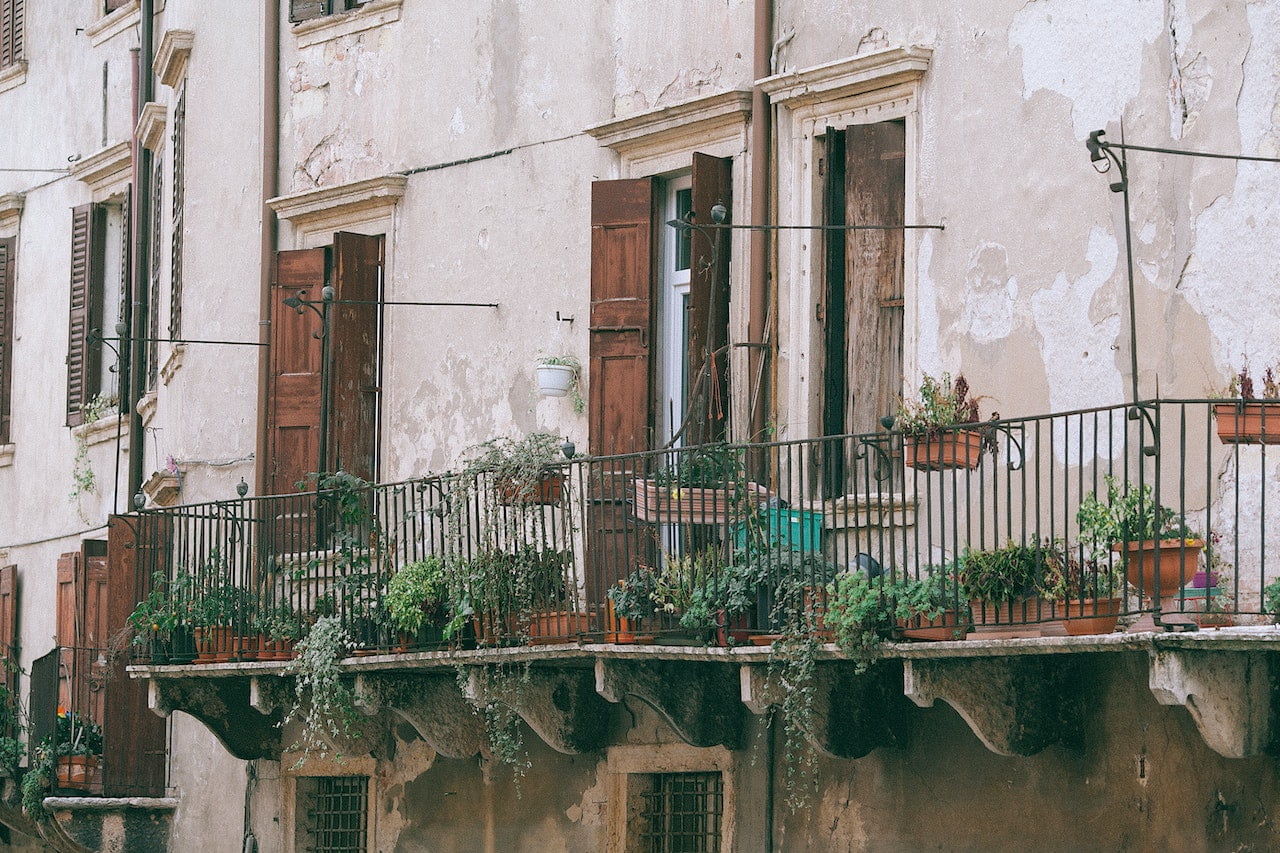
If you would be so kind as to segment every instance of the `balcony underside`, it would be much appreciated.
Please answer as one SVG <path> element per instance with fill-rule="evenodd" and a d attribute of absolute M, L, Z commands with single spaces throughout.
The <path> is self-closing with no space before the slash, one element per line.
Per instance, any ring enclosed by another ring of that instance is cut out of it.
<path fill-rule="evenodd" d="M 806 736 L 818 750 L 833 757 L 860 758 L 877 747 L 901 745 L 910 737 L 910 702 L 927 709 L 940 699 L 953 707 L 987 748 L 998 754 L 1029 756 L 1055 744 L 1071 749 L 1079 745 L 1082 691 L 1100 654 L 1141 655 L 1147 663 L 1148 686 L 1159 704 L 1185 706 L 1209 748 L 1228 758 L 1245 758 L 1280 748 L 1272 714 L 1278 705 L 1272 677 L 1280 672 L 1280 630 L 1254 628 L 1187 634 L 1115 634 L 1102 636 L 944 642 L 924 645 L 886 644 L 882 658 L 863 675 L 831 645 L 820 649 L 814 682 L 815 698 Z M 366 720 L 359 742 L 332 744 L 345 755 L 380 754 L 392 726 L 406 722 L 440 755 L 459 758 L 486 753 L 485 727 L 478 711 L 485 668 L 501 667 L 526 680 L 513 709 L 552 749 L 571 754 L 594 752 L 610 745 L 614 705 L 633 698 L 650 706 L 690 745 L 742 748 L 747 714 L 766 714 L 781 698 L 769 676 L 770 649 L 582 645 L 400 654 L 347 659 L 342 666 L 354 686 L 358 708 Z M 286 744 L 278 722 L 293 700 L 293 681 L 282 663 L 251 663 L 131 668 L 133 677 L 150 679 L 151 709 L 163 716 L 180 709 L 200 720 L 240 759 L 279 759 Z"/>

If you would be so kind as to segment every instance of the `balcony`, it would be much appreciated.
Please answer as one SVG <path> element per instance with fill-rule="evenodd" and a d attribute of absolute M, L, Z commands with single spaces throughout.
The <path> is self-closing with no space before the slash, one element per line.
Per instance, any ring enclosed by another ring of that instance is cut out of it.
<path fill-rule="evenodd" d="M 472 755 L 477 735 L 464 723 L 445 733 L 428 716 L 463 714 L 478 695 L 457 696 L 453 669 L 500 660 L 530 662 L 534 694 L 562 699 L 516 709 L 535 731 L 566 752 L 600 748 L 588 712 L 628 691 L 655 705 L 689 743 L 733 743 L 737 728 L 719 705 L 744 703 L 757 713 L 780 700 L 768 693 L 763 674 L 779 643 L 815 640 L 828 702 L 888 702 L 896 679 L 920 706 L 940 697 L 956 705 L 987 744 L 998 751 L 1038 750 L 1057 736 L 1046 721 L 1043 742 L 983 722 L 982 699 L 964 696 L 965 666 L 998 667 L 983 680 L 1023 685 L 1029 669 L 1058 672 L 1064 653 L 1147 649 L 1166 704 L 1187 704 L 1189 680 L 1202 678 L 1208 647 L 1228 656 L 1211 666 L 1250 667 L 1275 639 L 1267 587 L 1280 572 L 1266 546 L 1280 502 L 1267 460 L 1271 433 L 1280 437 L 1280 415 L 1256 425 L 1253 437 L 1221 439 L 1217 431 L 1243 419 L 1244 409 L 1205 400 L 1167 400 L 992 422 L 918 441 L 894 432 L 736 446 L 716 445 L 561 461 L 526 482 L 510 482 L 482 470 L 369 487 L 339 475 L 311 493 L 190 505 L 129 516 L 138 587 L 151 593 L 138 613 L 135 675 L 151 677 L 153 709 L 186 709 L 202 719 L 241 757 L 278 756 L 285 697 L 280 685 L 292 647 L 319 619 L 337 620 L 352 642 L 343 666 L 368 714 L 390 705 L 446 755 Z M 1226 754 L 1252 749 L 1253 712 L 1225 734 L 1205 714 L 1201 731 Z M 420 575 L 408 629 L 397 573 Z M 435 698 L 430 715 L 405 698 L 402 681 Z M 854 745 L 822 744 L 832 754 L 866 753 L 878 740 Z M 1052 689 L 1032 699 L 1051 717 Z M 1199 706 L 1236 702 L 1232 688 Z M 257 711 L 231 719 L 213 710 L 234 707 Z"/>

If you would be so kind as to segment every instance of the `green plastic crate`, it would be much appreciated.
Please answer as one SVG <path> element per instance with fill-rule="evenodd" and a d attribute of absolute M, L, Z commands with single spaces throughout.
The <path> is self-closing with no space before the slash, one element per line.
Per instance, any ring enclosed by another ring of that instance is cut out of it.
<path fill-rule="evenodd" d="M 794 550 L 809 553 L 820 552 L 823 523 L 823 516 L 820 512 L 774 508 L 770 508 L 760 511 L 757 522 L 764 527 L 766 540 L 770 545 L 788 547 Z M 746 549 L 749 533 L 747 524 L 738 524 L 736 530 L 736 544 L 739 549 Z"/>

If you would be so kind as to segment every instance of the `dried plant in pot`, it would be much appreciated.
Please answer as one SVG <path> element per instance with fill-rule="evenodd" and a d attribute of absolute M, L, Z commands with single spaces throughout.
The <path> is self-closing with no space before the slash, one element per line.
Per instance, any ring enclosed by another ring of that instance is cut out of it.
<path fill-rule="evenodd" d="M 1221 442 L 1229 444 L 1280 444 L 1280 387 L 1272 367 L 1266 367 L 1259 383 L 1255 383 L 1246 362 L 1225 387 L 1212 395 L 1221 399 L 1213 407 L 1217 433 Z"/>
<path fill-rule="evenodd" d="M 939 380 L 925 373 L 916 399 L 903 401 L 898 410 L 895 426 L 903 432 L 905 462 L 909 467 L 930 471 L 977 468 L 984 450 L 994 450 L 994 442 L 976 427 L 979 421 L 978 398 L 972 397 L 968 383 L 963 375 L 957 375 L 953 383 L 951 375 L 945 372 Z"/>

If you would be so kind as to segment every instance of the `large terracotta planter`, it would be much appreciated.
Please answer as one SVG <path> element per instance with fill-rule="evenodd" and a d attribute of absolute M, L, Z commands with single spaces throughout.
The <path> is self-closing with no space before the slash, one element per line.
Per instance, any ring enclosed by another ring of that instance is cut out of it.
<path fill-rule="evenodd" d="M 639 520 L 650 522 L 719 525 L 738 519 L 756 508 L 757 500 L 768 496 L 768 490 L 756 483 L 747 483 L 746 494 L 739 497 L 734 489 L 676 486 L 660 486 L 651 480 L 638 479 L 634 481 L 635 490 L 634 513 Z"/>
<path fill-rule="evenodd" d="M 908 620 L 899 621 L 898 625 L 903 637 L 915 640 L 932 641 L 945 641 L 963 639 L 968 627 L 966 618 L 963 622 L 955 609 L 943 610 L 939 616 L 933 619 L 926 619 L 922 616 L 918 615 Z"/>
<path fill-rule="evenodd" d="M 500 481 L 495 485 L 500 503 L 507 504 L 526 503 L 530 504 L 551 505 L 560 503 L 563 489 L 563 476 L 557 472 L 550 471 L 543 473 L 527 494 L 521 494 L 521 490 L 513 481 Z"/>
<path fill-rule="evenodd" d="M 1085 599 L 1081 601 L 1071 599 L 1061 602 L 1062 612 L 1065 618 L 1063 623 L 1067 634 L 1074 636 L 1111 633 L 1115 630 L 1119 617 L 1124 611 L 1124 599 L 1117 597 L 1104 599 Z"/>
<path fill-rule="evenodd" d="M 57 788 L 86 791 L 101 790 L 101 769 L 99 757 L 95 755 L 70 755 L 58 757 L 56 761 Z"/>
<path fill-rule="evenodd" d="M 1112 544 L 1112 550 L 1122 554 L 1125 562 L 1126 580 L 1131 584 L 1140 588 L 1143 595 L 1154 598 L 1167 599 L 1175 595 L 1184 584 L 1190 583 L 1195 576 L 1204 542 L 1199 539 L 1166 539 Z M 1157 551 L 1159 555 L 1158 578 L 1156 560 Z"/>
<path fill-rule="evenodd" d="M 196 663 L 215 663 L 229 661 L 234 647 L 235 636 L 230 626 L 205 626 L 193 628 L 193 633 L 197 654 Z"/>
<path fill-rule="evenodd" d="M 717 612 L 717 627 L 715 633 L 715 643 L 720 646 L 741 645 L 749 643 L 753 632 L 750 626 L 750 617 L 745 613 L 735 615 L 731 617 L 722 610 Z"/>
<path fill-rule="evenodd" d="M 572 643 L 577 641 L 588 631 L 589 613 L 574 611 L 555 611 L 532 614 L 529 619 L 528 634 L 530 643 L 535 645 Z"/>
<path fill-rule="evenodd" d="M 1238 401 L 1217 404 L 1213 407 L 1218 437 L 1224 444 L 1280 444 L 1280 402 L 1251 402 Z"/>
<path fill-rule="evenodd" d="M 905 465 L 919 470 L 932 471 L 976 468 L 980 462 L 982 449 L 982 435 L 978 430 L 962 429 L 942 432 L 931 436 L 909 437 L 904 442 Z"/>

